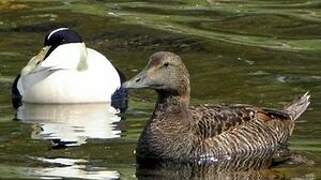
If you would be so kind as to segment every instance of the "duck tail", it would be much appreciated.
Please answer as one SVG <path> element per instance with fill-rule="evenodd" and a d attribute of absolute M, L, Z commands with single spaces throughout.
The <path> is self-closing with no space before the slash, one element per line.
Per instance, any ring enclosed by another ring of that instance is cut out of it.
<path fill-rule="evenodd" d="M 291 103 L 289 105 L 285 106 L 284 111 L 288 113 L 290 116 L 291 120 L 295 121 L 297 119 L 301 116 L 303 112 L 305 112 L 310 103 L 309 97 L 310 98 L 309 92 L 307 92 L 302 96 L 301 96 L 296 99 Z"/>

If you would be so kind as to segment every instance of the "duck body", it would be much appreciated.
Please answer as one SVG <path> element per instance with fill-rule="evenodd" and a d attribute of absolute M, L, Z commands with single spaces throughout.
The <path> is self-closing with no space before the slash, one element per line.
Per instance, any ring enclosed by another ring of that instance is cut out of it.
<path fill-rule="evenodd" d="M 36 68 L 34 73 L 31 73 L 21 77 L 18 84 L 22 93 L 22 101 L 30 103 L 87 103 L 110 102 L 112 94 L 122 85 L 117 71 L 107 59 L 98 52 L 90 48 L 86 48 L 87 53 L 87 68 L 84 70 L 78 70 L 77 67 L 67 64 L 63 64 L 64 61 L 77 61 L 77 51 L 75 55 L 70 53 L 73 49 L 77 49 L 85 44 L 66 44 L 59 47 L 52 53 L 53 57 L 57 57 L 58 54 L 67 54 L 73 58 L 67 59 L 60 56 L 62 63 L 57 65 L 57 59 L 51 59 L 50 57 Z M 52 60 L 56 64 L 50 64 Z"/>
<path fill-rule="evenodd" d="M 273 110 L 266 111 L 259 108 L 247 105 L 224 106 L 216 105 L 214 106 L 194 106 L 187 108 L 169 106 L 167 110 L 161 108 L 161 112 L 156 112 L 144 130 L 139 141 L 137 148 L 137 161 L 143 163 L 150 160 L 163 161 L 172 161 L 182 163 L 209 164 L 216 164 L 234 159 L 235 157 L 250 158 L 256 157 L 260 159 L 272 159 L 274 154 L 287 149 L 287 141 L 292 132 L 294 127 L 294 123 L 287 114 L 283 114 Z M 257 168 L 263 164 L 259 164 L 254 163 L 251 168 Z M 268 166 L 273 162 L 269 161 L 263 166 Z"/>
<path fill-rule="evenodd" d="M 115 67 L 102 54 L 91 48 L 87 48 L 78 35 L 74 32 L 65 28 L 61 28 L 50 33 L 46 37 L 45 41 L 56 41 L 60 38 L 62 42 L 49 42 L 45 43 L 45 48 L 36 56 L 32 58 L 26 66 L 22 69 L 21 74 L 17 78 L 13 88 L 13 93 L 17 98 L 20 95 L 21 102 L 32 103 L 61 104 L 80 103 L 104 103 L 112 101 L 113 94 L 121 88 L 121 80 L 120 75 Z M 76 36 L 77 38 L 68 39 L 68 36 Z"/>
<path fill-rule="evenodd" d="M 147 162 L 164 162 L 187 163 L 202 165 L 207 164 L 212 164 L 225 167 L 233 165 L 233 167 L 244 165 L 250 158 L 256 161 L 249 164 L 250 168 L 269 167 L 272 163 L 272 159 L 279 154 L 287 151 L 287 141 L 294 129 L 295 121 L 306 109 L 309 104 L 309 94 L 304 95 L 282 110 L 275 110 L 257 107 L 249 105 L 233 105 L 189 106 L 190 94 L 189 75 L 187 70 L 179 57 L 173 53 L 167 52 L 160 52 L 152 55 L 146 68 L 140 73 L 123 85 L 127 88 L 151 88 L 156 90 L 158 94 L 158 98 L 155 109 L 152 116 L 147 122 L 138 142 L 136 153 L 138 163 L 143 164 Z"/>

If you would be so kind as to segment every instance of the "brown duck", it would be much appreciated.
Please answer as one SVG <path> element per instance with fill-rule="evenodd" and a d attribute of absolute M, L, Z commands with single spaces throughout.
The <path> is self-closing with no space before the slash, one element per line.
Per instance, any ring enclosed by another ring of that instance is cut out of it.
<path fill-rule="evenodd" d="M 204 164 L 213 164 L 223 161 L 228 161 L 242 165 L 242 161 L 233 161 L 233 157 L 245 157 L 255 159 L 261 158 L 265 156 L 272 157 L 278 156 L 287 150 L 287 141 L 294 128 L 295 121 L 307 108 L 310 102 L 308 92 L 280 111 L 265 108 L 261 108 L 249 105 L 213 105 L 189 106 L 190 98 L 190 87 L 189 74 L 180 57 L 174 53 L 168 52 L 157 52 L 151 56 L 147 65 L 140 73 L 124 84 L 124 88 L 148 88 L 156 90 L 158 94 L 158 99 L 152 117 L 148 120 L 139 140 L 136 153 L 138 163 L 163 161 L 181 163 Z M 259 162 L 268 166 L 270 161 Z"/>

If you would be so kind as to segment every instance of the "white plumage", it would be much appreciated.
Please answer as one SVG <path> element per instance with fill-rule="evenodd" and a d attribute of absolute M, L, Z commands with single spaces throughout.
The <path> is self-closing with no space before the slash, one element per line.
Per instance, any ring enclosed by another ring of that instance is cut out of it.
<path fill-rule="evenodd" d="M 117 71 L 109 61 L 101 54 L 93 49 L 87 48 L 84 43 L 80 42 L 81 43 L 74 43 L 62 44 L 55 48 L 45 60 L 43 60 L 44 55 L 39 54 L 29 61 L 25 68 L 22 70 L 20 79 L 18 81 L 17 87 L 22 97 L 22 102 L 35 103 L 91 103 L 110 102 L 112 94 L 121 86 L 121 83 L 119 75 Z"/>

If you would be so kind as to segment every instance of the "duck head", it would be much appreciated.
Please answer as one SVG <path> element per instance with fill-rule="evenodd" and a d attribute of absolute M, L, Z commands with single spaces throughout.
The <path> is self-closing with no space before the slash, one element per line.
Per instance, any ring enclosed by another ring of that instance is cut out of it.
<path fill-rule="evenodd" d="M 75 43 L 81 43 L 83 42 L 82 39 L 78 33 L 67 28 L 59 28 L 48 32 L 44 40 L 44 48 L 46 52 L 46 54 L 43 60 L 44 60 L 59 46 L 64 44 Z"/>
<path fill-rule="evenodd" d="M 67 28 L 59 28 L 48 32 L 44 39 L 44 46 L 37 55 L 33 57 L 23 69 L 21 73 L 22 75 L 27 74 L 33 71 L 38 65 L 38 64 L 43 63 L 43 65 L 47 67 L 52 66 L 56 66 L 59 64 L 68 64 L 68 62 L 59 62 L 62 61 L 70 61 L 69 64 L 73 61 L 71 60 L 77 58 L 79 59 L 79 63 L 77 69 L 80 65 L 82 69 L 84 66 L 87 53 L 86 47 L 81 38 L 76 32 L 71 30 Z M 79 56 L 74 56 L 75 48 Z M 69 60 L 71 56 L 76 57 Z M 63 46 L 65 50 L 61 50 Z"/>
<path fill-rule="evenodd" d="M 124 83 L 123 87 L 130 89 L 131 88 L 135 89 L 142 88 L 148 88 L 156 90 L 160 94 L 168 94 L 172 96 L 180 96 L 189 99 L 190 89 L 189 73 L 179 56 L 171 52 L 157 52 L 150 57 L 147 66 L 138 74 L 130 80 Z"/>

